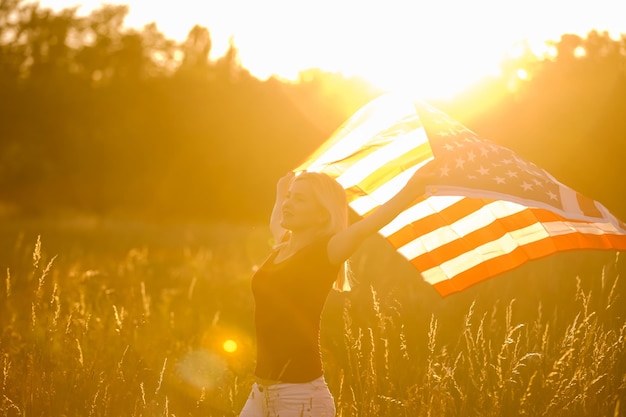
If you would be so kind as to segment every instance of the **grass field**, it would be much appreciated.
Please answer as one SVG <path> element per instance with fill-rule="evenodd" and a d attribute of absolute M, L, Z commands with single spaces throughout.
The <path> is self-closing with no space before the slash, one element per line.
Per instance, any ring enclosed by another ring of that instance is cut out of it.
<path fill-rule="evenodd" d="M 249 278 L 269 250 L 269 231 L 259 225 L 152 225 L 85 219 L 60 222 L 20 221 L 0 225 L 0 344 L 0 416 L 235 416 L 248 395 L 254 365 L 253 308 Z M 623 262 L 615 252 L 580 252 L 564 254 L 536 262 L 442 300 L 382 239 L 375 237 L 366 242 L 352 261 L 358 284 L 353 292 L 330 295 L 323 318 L 322 344 L 327 378 L 340 416 L 626 416 L 626 288 Z"/>

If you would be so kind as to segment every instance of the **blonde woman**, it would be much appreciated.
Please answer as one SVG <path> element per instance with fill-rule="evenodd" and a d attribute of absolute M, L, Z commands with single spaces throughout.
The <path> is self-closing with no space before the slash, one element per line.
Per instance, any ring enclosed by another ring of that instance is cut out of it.
<path fill-rule="evenodd" d="M 424 190 L 424 175 L 415 175 L 399 193 L 368 216 L 352 224 L 348 225 L 348 206 L 344 189 L 327 174 L 304 172 L 297 175 L 289 173 L 278 181 L 276 201 L 271 215 L 270 228 L 278 244 L 252 278 L 252 287 L 255 303 L 255 323 L 257 342 L 257 362 L 255 372 L 256 380 L 239 417 L 335 417 L 334 400 L 324 379 L 319 341 L 321 315 L 327 296 L 332 288 L 342 291 L 350 289 L 346 262 L 365 238 L 376 232 L 411 204 Z"/>

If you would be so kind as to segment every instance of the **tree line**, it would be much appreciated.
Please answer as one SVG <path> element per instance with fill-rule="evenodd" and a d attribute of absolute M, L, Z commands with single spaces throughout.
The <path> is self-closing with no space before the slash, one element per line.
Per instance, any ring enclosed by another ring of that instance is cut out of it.
<path fill-rule="evenodd" d="M 209 58 L 212 46 L 209 28 L 193 26 L 182 43 L 166 38 L 153 23 L 137 30 L 123 27 L 128 6 L 106 5 L 86 16 L 78 16 L 76 7 L 56 12 L 22 0 L 0 0 L 0 213 L 27 215 L 79 213 L 186 219 L 221 219 L 255 221 L 266 219 L 272 203 L 275 179 L 299 163 L 354 111 L 380 93 L 366 81 L 313 69 L 301 73 L 299 82 L 285 82 L 278 79 L 258 80 L 240 64 L 235 43 L 215 61 Z M 604 33 L 590 32 L 586 38 L 567 34 L 553 45 L 558 53 L 549 57 L 536 57 L 529 49 L 519 57 L 503 62 L 503 75 L 485 80 L 448 101 L 432 102 L 482 136 L 507 146 L 551 172 L 561 181 L 606 204 L 614 213 L 626 218 L 622 164 L 626 148 L 626 39 L 614 40 Z M 527 69 L 528 79 L 518 77 L 519 68 Z"/>

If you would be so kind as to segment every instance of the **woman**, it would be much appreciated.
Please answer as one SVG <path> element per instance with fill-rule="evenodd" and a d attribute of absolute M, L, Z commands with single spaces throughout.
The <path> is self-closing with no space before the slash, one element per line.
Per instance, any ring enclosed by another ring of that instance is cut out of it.
<path fill-rule="evenodd" d="M 366 217 L 352 224 L 348 225 L 348 206 L 344 189 L 327 174 L 304 172 L 297 176 L 291 172 L 278 181 L 276 201 L 272 212 L 270 227 L 276 241 L 280 242 L 252 278 L 252 286 L 255 302 L 255 321 L 257 341 L 257 363 L 255 373 L 256 381 L 239 417 L 333 417 L 335 413 L 334 400 L 324 379 L 319 341 L 321 314 L 330 289 L 349 290 L 348 271 L 345 263 L 365 238 L 376 232 L 411 204 L 424 190 L 422 175 L 415 175 L 401 191 Z"/>

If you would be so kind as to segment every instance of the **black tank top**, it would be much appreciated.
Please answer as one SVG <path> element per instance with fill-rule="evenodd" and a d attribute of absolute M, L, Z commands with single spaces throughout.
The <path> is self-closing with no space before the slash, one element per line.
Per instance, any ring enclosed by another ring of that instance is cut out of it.
<path fill-rule="evenodd" d="M 340 266 L 331 264 L 327 255 L 328 237 L 316 241 L 300 250 L 289 258 L 279 263 L 274 262 L 278 251 L 273 252 L 252 277 L 252 287 L 255 303 L 255 321 L 257 344 L 257 361 L 255 373 L 257 377 L 291 383 L 307 382 L 317 378 L 323 374 L 319 337 L 321 317 L 325 302 L 339 271 Z"/>

